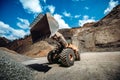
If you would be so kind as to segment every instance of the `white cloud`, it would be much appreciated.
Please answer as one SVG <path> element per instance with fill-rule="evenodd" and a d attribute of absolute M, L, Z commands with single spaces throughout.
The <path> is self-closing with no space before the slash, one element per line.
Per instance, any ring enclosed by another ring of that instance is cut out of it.
<path fill-rule="evenodd" d="M 53 14 L 55 10 L 55 7 L 52 5 L 48 5 L 47 7 L 49 10 L 51 14 Z"/>
<path fill-rule="evenodd" d="M 66 28 L 70 28 L 68 24 L 66 23 L 65 22 L 62 18 L 62 16 L 58 14 L 55 14 L 54 17 L 57 21 L 59 25 L 59 29 Z"/>
<path fill-rule="evenodd" d="M 113 8 L 119 4 L 118 1 L 110 0 L 109 5 L 104 11 L 104 14 L 108 14 Z"/>
<path fill-rule="evenodd" d="M 88 15 L 84 15 L 82 20 L 79 20 L 79 25 L 82 26 L 86 23 L 95 22 L 95 19 L 93 17 L 91 18 L 90 19 Z"/>
<path fill-rule="evenodd" d="M 88 10 L 89 10 L 89 7 L 86 6 L 85 9 Z"/>
<path fill-rule="evenodd" d="M 27 19 L 23 19 L 18 17 L 17 19 L 20 21 L 17 23 L 17 26 L 23 29 L 29 29 L 29 25 L 30 25 L 29 21 Z"/>
<path fill-rule="evenodd" d="M 21 4 L 22 3 L 24 10 L 25 8 L 28 12 L 29 13 L 34 13 L 34 14 L 42 12 L 42 8 L 40 4 L 40 1 L 38 0 L 20 0 Z"/>
<path fill-rule="evenodd" d="M 46 2 L 46 0 L 42 0 L 44 1 L 45 4 Z"/>
<path fill-rule="evenodd" d="M 29 34 L 29 30 L 25 31 L 21 29 L 15 29 L 11 27 L 7 24 L 3 23 L 5 22 L 0 21 L 0 30 L 2 30 L 1 35 L 2 37 L 6 37 L 8 39 L 12 40 L 20 38 L 23 38 L 24 36 Z"/>
<path fill-rule="evenodd" d="M 75 15 L 75 18 L 78 18 L 82 15 Z"/>
<path fill-rule="evenodd" d="M 71 16 L 71 14 L 65 11 L 63 13 L 64 16 L 69 17 Z"/>

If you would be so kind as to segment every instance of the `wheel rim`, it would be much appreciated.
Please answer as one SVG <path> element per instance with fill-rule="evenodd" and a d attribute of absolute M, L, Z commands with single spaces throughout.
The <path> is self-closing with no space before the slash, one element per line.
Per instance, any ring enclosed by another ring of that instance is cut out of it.
<path fill-rule="evenodd" d="M 57 54 L 54 54 L 53 57 L 54 60 L 57 56 Z"/>
<path fill-rule="evenodd" d="M 73 60 L 73 55 L 71 54 L 69 54 L 69 58 L 72 62 Z"/>

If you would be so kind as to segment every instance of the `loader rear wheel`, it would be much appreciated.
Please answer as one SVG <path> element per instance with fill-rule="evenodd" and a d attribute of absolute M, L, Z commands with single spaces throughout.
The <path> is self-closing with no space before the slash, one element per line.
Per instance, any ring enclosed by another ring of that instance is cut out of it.
<path fill-rule="evenodd" d="M 63 50 L 60 54 L 60 59 L 63 66 L 69 67 L 73 65 L 75 60 L 75 58 L 74 51 L 72 49 L 68 48 L 64 49 Z"/>
<path fill-rule="evenodd" d="M 56 54 L 54 50 L 53 50 L 49 52 L 47 58 L 50 64 L 57 63 L 58 61 L 57 55 L 58 57 L 57 52 Z"/>
<path fill-rule="evenodd" d="M 75 55 L 75 60 L 78 61 L 80 61 L 81 60 L 80 55 L 77 51 Z"/>

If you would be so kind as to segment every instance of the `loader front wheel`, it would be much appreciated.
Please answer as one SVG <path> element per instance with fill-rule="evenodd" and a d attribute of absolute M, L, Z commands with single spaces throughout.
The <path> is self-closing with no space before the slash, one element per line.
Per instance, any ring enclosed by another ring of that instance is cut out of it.
<path fill-rule="evenodd" d="M 75 58 L 74 51 L 72 49 L 68 48 L 64 49 L 63 50 L 60 54 L 60 60 L 63 66 L 68 67 L 72 66 L 74 64 Z"/>
<path fill-rule="evenodd" d="M 58 61 L 57 55 L 58 57 L 57 52 L 56 54 L 54 50 L 53 50 L 49 52 L 47 58 L 50 64 L 57 63 Z"/>

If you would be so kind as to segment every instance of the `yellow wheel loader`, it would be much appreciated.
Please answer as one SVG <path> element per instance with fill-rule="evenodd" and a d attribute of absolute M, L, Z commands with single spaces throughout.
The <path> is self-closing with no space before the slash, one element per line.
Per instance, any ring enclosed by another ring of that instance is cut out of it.
<path fill-rule="evenodd" d="M 59 27 L 58 23 L 50 13 L 46 13 L 45 15 L 39 14 L 37 17 L 30 26 L 31 28 L 30 30 L 32 38 L 33 43 L 34 43 L 40 40 L 45 40 L 52 45 L 56 46 L 55 47 L 54 49 L 49 52 L 47 58 L 50 64 L 51 63 L 60 63 L 64 66 L 69 67 L 73 65 L 75 60 L 80 60 L 80 56 L 78 52 L 78 49 L 74 46 L 72 44 L 68 44 L 67 42 L 63 36 L 63 35 L 58 32 L 59 28 Z"/>

